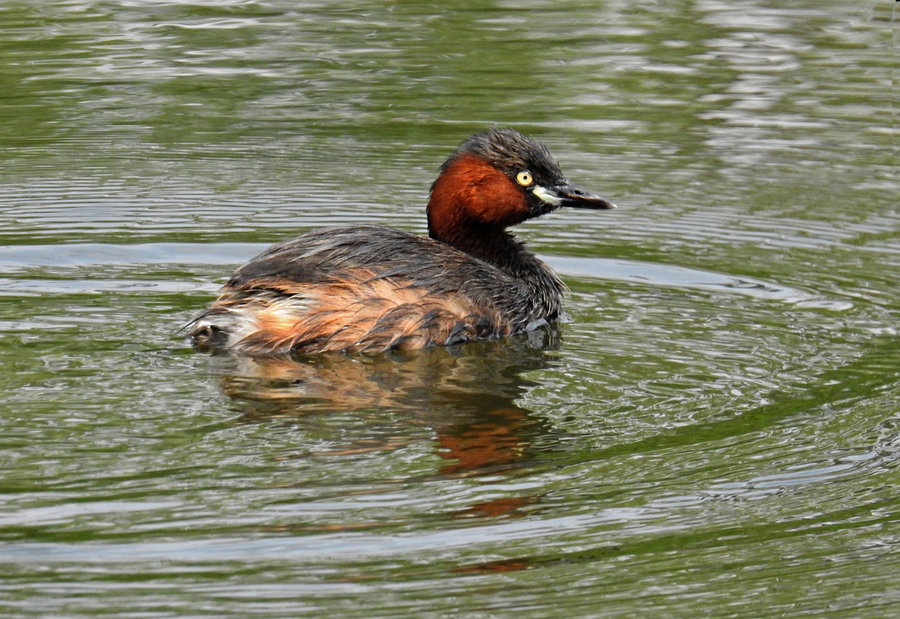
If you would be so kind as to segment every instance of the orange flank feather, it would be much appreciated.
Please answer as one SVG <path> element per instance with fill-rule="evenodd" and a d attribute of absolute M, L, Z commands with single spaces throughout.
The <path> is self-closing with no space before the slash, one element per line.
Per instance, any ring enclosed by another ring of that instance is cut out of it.
<path fill-rule="evenodd" d="M 437 295 L 411 283 L 387 278 L 377 278 L 372 270 L 360 268 L 344 271 L 327 282 L 313 285 L 275 277 L 254 280 L 246 287 L 225 289 L 210 311 L 227 311 L 240 324 L 230 347 L 251 354 L 274 354 L 293 350 L 308 353 L 343 350 L 376 352 L 389 349 L 413 349 L 485 337 L 486 333 L 504 335 L 508 332 L 496 311 L 486 311 L 462 296 L 454 294 Z"/>

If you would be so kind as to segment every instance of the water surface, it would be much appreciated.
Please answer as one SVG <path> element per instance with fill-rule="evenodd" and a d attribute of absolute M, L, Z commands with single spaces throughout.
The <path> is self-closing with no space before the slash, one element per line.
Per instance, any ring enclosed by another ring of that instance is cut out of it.
<path fill-rule="evenodd" d="M 285 616 L 494 615 L 883 617 L 900 614 L 900 503 L 898 496 L 900 242 L 894 3 L 747 2 L 635 3 L 469 3 L 463 6 L 269 1 L 104 2 L 99 0 L 22 1 L 0 7 L 0 452 L 0 609 L 3 615 Z M 465 136 L 494 124 L 508 124 L 545 141 L 570 177 L 621 205 L 613 212 L 560 212 L 521 227 L 518 234 L 559 271 L 570 288 L 562 324 L 524 337 L 414 353 L 259 361 L 197 355 L 178 337 L 177 329 L 206 305 L 232 269 L 278 239 L 331 224 L 376 223 L 423 233 L 423 206 L 436 168 Z"/>

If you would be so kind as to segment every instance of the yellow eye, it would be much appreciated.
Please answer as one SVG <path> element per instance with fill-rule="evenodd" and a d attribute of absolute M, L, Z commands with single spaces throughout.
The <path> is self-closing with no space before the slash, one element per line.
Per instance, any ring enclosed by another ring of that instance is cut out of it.
<path fill-rule="evenodd" d="M 518 184 L 524 187 L 530 186 L 534 181 L 533 175 L 528 171 L 520 171 L 516 176 L 516 180 Z"/>

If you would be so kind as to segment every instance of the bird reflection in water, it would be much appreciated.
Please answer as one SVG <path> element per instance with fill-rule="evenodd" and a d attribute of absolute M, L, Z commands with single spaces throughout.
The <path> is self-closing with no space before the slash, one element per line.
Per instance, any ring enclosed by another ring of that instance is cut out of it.
<path fill-rule="evenodd" d="M 433 436 L 434 452 L 444 463 L 431 475 L 435 478 L 493 476 L 526 466 L 533 456 L 531 448 L 536 439 L 550 433 L 546 421 L 515 403 L 533 384 L 525 373 L 551 366 L 558 339 L 556 327 L 546 327 L 521 336 L 449 347 L 372 355 L 323 354 L 298 357 L 255 358 L 227 355 L 211 357 L 211 365 L 223 392 L 233 399 L 242 412 L 239 422 L 252 423 L 288 418 L 299 422 L 328 413 L 358 414 L 366 421 L 365 437 L 348 438 L 336 424 L 332 438 L 336 446 L 326 451 L 308 452 L 289 457 L 336 456 L 376 451 L 392 451 L 423 440 L 423 429 Z M 535 501 L 535 497 L 506 497 L 475 505 L 458 513 L 457 517 L 513 517 L 520 508 Z"/>
<path fill-rule="evenodd" d="M 240 355 L 217 355 L 210 358 L 211 368 L 223 392 L 231 397 L 241 414 L 236 423 L 270 423 L 274 421 L 310 425 L 318 443 L 324 438 L 332 446 L 326 450 L 310 451 L 299 444 L 297 453 L 277 456 L 281 459 L 330 458 L 354 457 L 364 453 L 391 452 L 428 441 L 440 462 L 432 471 L 403 478 L 374 480 L 372 492 L 384 492 L 384 482 L 407 484 L 447 478 L 478 478 L 490 484 L 514 472 L 539 465 L 536 450 L 546 451 L 556 433 L 544 418 L 515 403 L 534 385 L 527 373 L 552 367 L 558 342 L 558 329 L 551 325 L 520 336 L 455 346 L 371 355 L 334 353 L 294 357 L 253 358 Z M 447 519 L 507 519 L 528 516 L 541 500 L 540 490 L 525 492 L 498 492 L 498 496 L 446 512 Z M 513 571 L 530 567 L 530 557 L 508 562 L 493 562 L 451 566 L 452 571 L 480 572 Z M 383 522 L 280 525 L 279 530 L 356 530 L 384 526 Z"/>

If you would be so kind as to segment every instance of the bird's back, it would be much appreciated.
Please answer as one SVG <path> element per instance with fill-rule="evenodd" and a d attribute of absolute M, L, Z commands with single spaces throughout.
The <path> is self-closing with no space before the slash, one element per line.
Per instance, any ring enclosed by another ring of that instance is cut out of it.
<path fill-rule="evenodd" d="M 238 269 L 223 288 L 217 301 L 190 325 L 190 335 L 196 348 L 209 350 L 226 349 L 253 354 L 270 354 L 294 351 L 311 353 L 337 350 L 364 351 L 413 348 L 501 336 L 524 330 L 528 321 L 527 310 L 520 316 L 509 313 L 508 303 L 522 296 L 521 282 L 493 266 L 441 242 L 378 226 L 356 226 L 319 230 L 273 246 Z"/>

